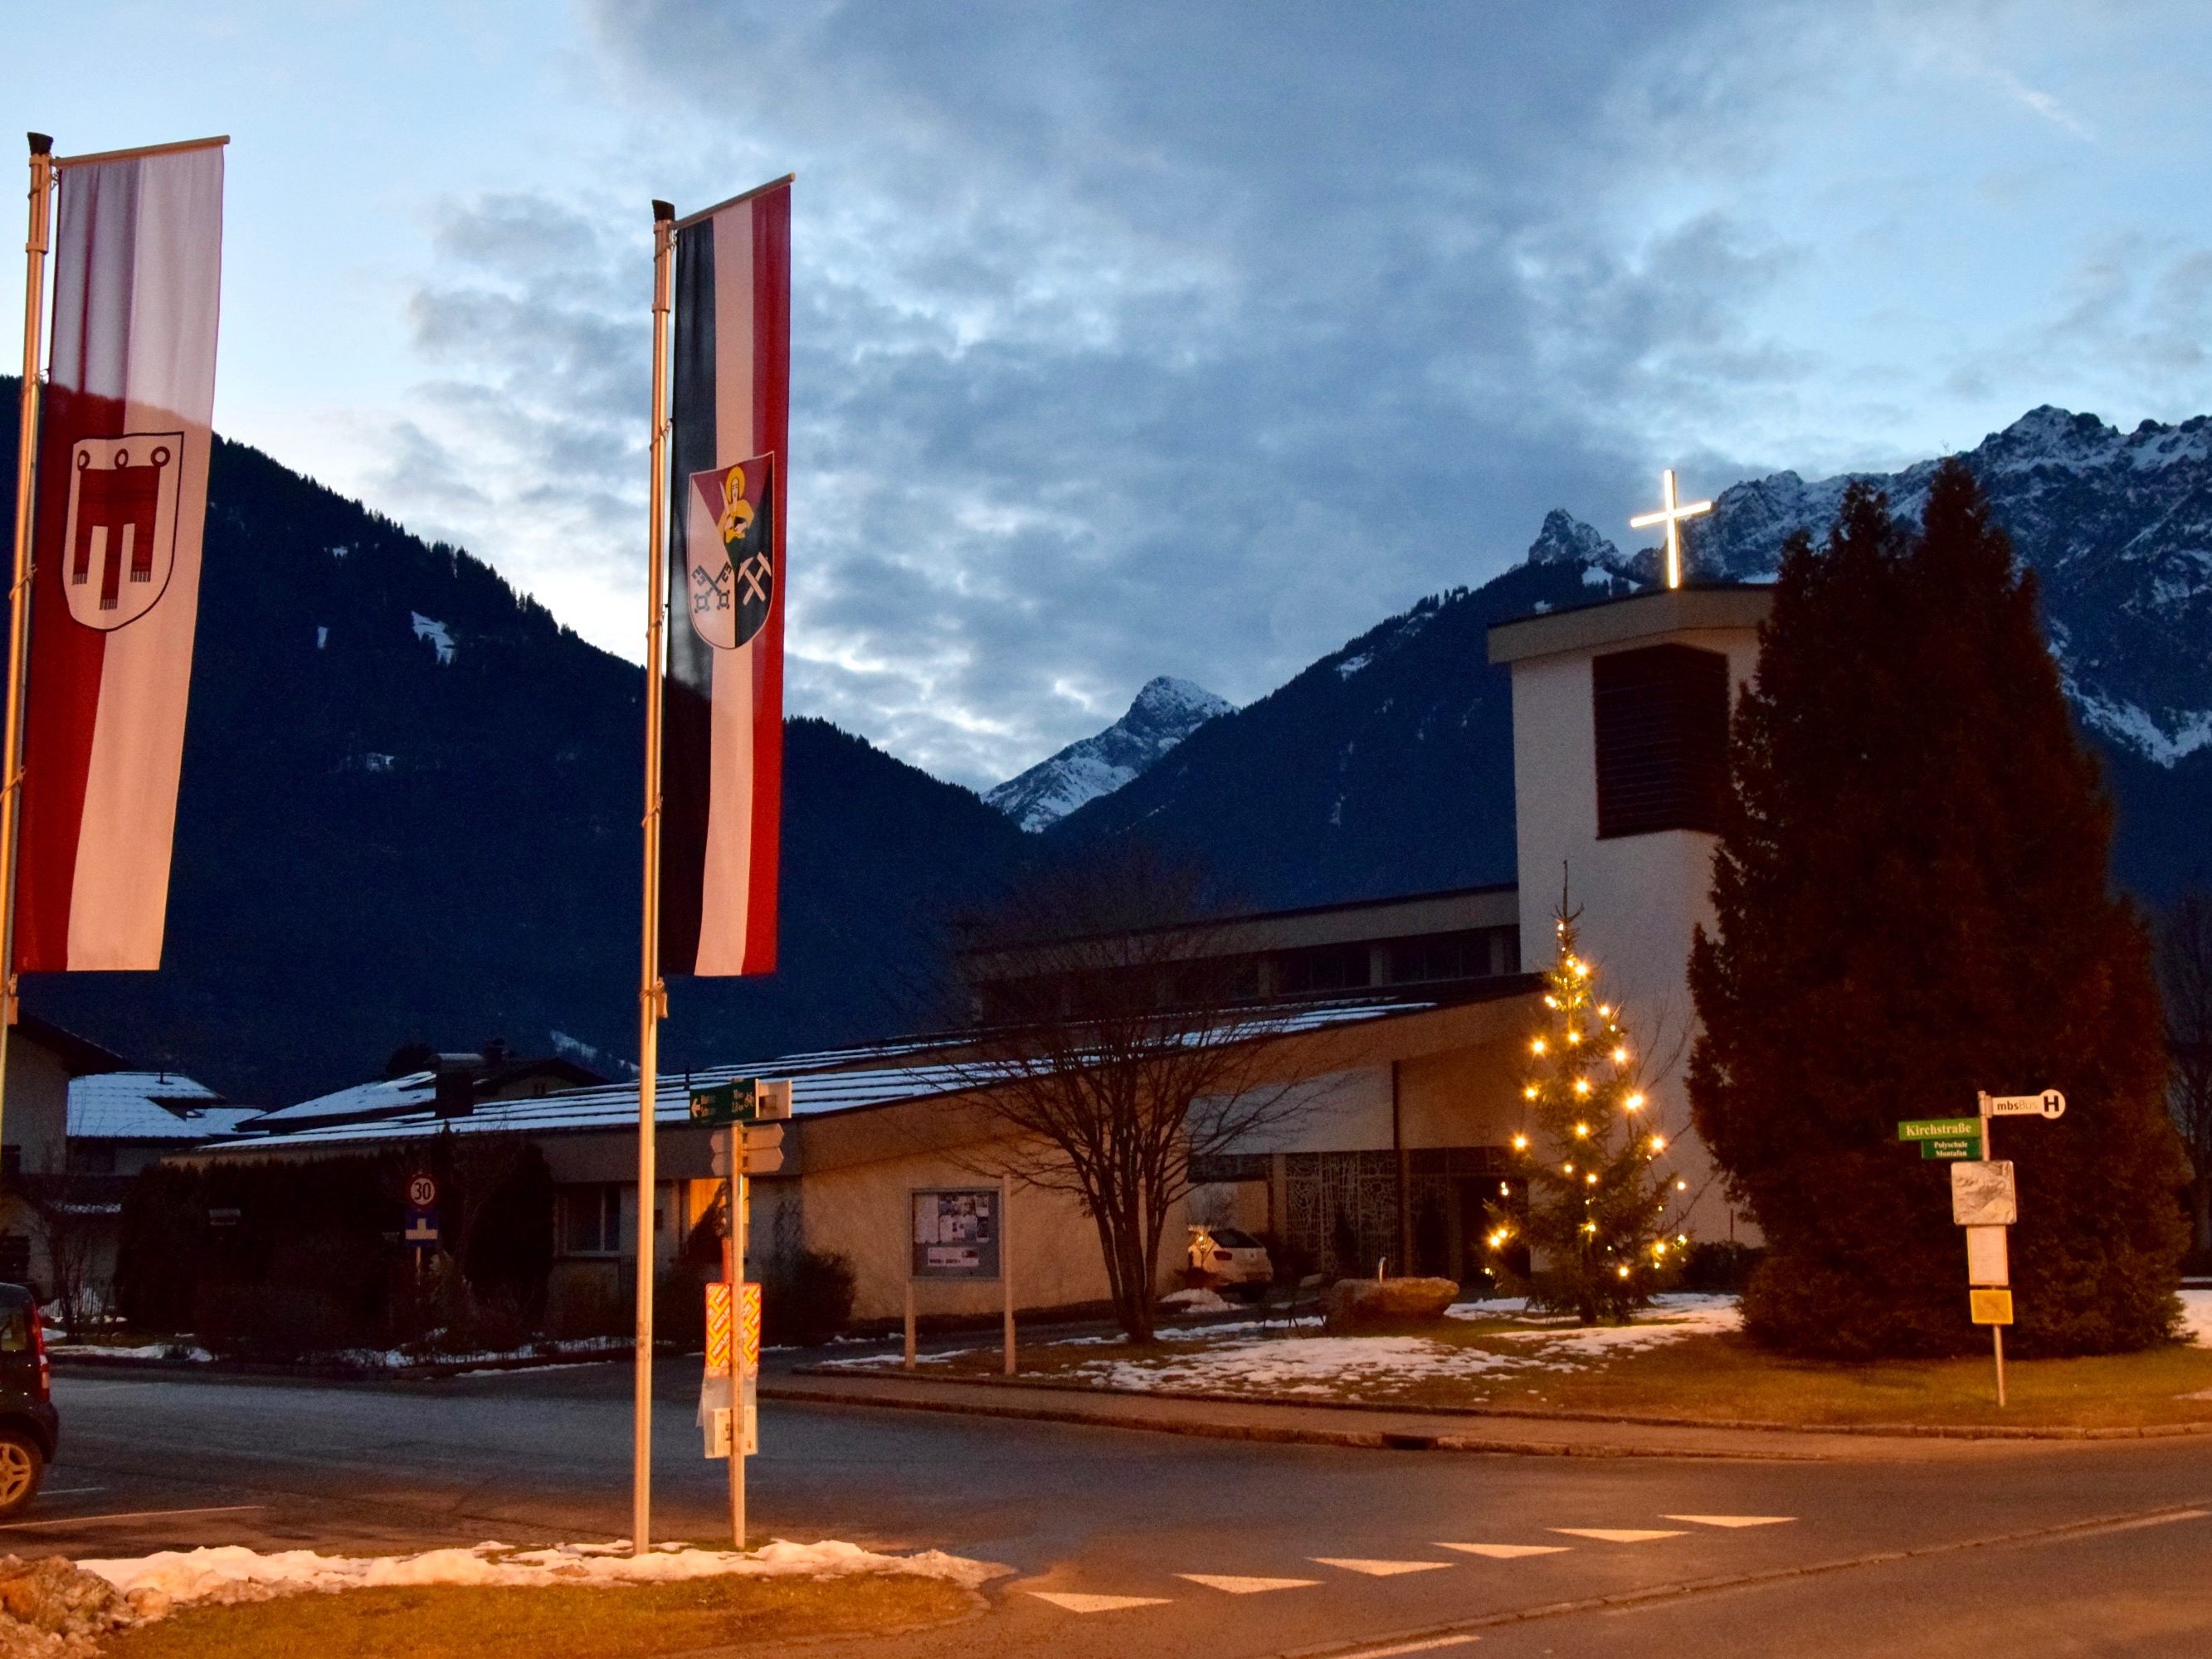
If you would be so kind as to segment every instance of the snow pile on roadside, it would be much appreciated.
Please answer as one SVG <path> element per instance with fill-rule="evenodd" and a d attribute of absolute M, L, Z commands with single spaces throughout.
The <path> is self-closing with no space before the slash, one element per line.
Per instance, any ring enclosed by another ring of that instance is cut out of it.
<path fill-rule="evenodd" d="M 1448 1380 L 1543 1369 L 1540 1361 L 1407 1336 L 1340 1337 L 1314 1336 L 1293 1340 L 1249 1340 L 1153 1363 L 1123 1360 L 1095 1360 L 1073 1368 L 1073 1374 L 1109 1388 L 1138 1391 L 1237 1387 L 1294 1396 L 1333 1397 L 1419 1381 Z"/>
<path fill-rule="evenodd" d="M 345 1349 L 315 1357 L 319 1359 L 358 1368 L 398 1370 L 425 1364 L 456 1364 L 475 1366 L 498 1366 L 504 1363 L 605 1357 L 631 1351 L 634 1340 L 629 1335 L 544 1340 L 510 1349 L 441 1352 L 432 1349 Z"/>
<path fill-rule="evenodd" d="M 12 1555 L 0 1556 L 0 1655 L 8 1659 L 98 1659 L 106 1638 L 140 1623 L 144 1613 L 111 1584 L 55 1555 L 25 1560 Z"/>
<path fill-rule="evenodd" d="M 814 1362 L 822 1369 L 883 1367 L 903 1368 L 903 1352 L 895 1352 L 890 1353 L 830 1358 Z M 939 1364 L 983 1351 L 980 1349 L 965 1347 L 917 1352 L 917 1364 Z"/>
<path fill-rule="evenodd" d="M 196 1344 L 184 1341 L 161 1342 L 138 1345 L 112 1345 L 93 1342 L 50 1341 L 50 1353 L 56 1358 L 89 1358 L 166 1360 L 208 1364 L 216 1358 L 210 1351 Z"/>
<path fill-rule="evenodd" d="M 663 1544 L 642 1557 L 630 1555 L 626 1542 L 524 1550 L 496 1542 L 386 1557 L 329 1556 L 305 1550 L 263 1553 L 237 1545 L 160 1553 L 140 1558 L 82 1560 L 76 1566 L 108 1582 L 149 1619 L 184 1606 L 262 1601 L 285 1595 L 378 1587 L 448 1585 L 534 1588 L 562 1585 L 606 1587 L 678 1582 L 719 1576 L 830 1578 L 881 1573 L 935 1577 L 972 1589 L 1012 1569 L 932 1550 L 905 1556 L 884 1555 L 836 1540 L 804 1545 L 780 1540 L 744 1554 Z"/>

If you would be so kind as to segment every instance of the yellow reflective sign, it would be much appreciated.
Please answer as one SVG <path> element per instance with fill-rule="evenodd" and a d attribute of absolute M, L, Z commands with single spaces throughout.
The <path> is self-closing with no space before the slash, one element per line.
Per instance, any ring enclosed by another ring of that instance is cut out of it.
<path fill-rule="evenodd" d="M 2012 1293 L 2008 1289 L 1977 1289 L 1969 1291 L 1972 1322 L 1980 1325 L 2009 1325 L 2014 1322 Z"/>

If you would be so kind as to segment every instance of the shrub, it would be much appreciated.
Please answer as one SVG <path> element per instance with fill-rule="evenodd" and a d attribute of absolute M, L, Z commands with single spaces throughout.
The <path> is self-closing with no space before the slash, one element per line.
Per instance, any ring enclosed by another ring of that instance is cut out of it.
<path fill-rule="evenodd" d="M 775 1257 L 763 1279 L 763 1320 L 764 1344 L 817 1346 L 840 1333 L 849 1321 L 856 1287 L 855 1275 L 848 1259 L 841 1255 L 801 1250 Z"/>

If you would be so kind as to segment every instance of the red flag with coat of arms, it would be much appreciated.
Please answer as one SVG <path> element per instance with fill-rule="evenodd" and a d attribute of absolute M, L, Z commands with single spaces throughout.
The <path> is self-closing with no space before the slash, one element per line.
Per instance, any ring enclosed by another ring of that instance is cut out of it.
<path fill-rule="evenodd" d="M 59 160 L 49 374 L 41 410 L 14 956 L 19 970 L 153 969 L 161 963 L 185 709 L 192 658 L 210 445 L 220 271 L 224 149 L 219 141 L 143 152 Z"/>

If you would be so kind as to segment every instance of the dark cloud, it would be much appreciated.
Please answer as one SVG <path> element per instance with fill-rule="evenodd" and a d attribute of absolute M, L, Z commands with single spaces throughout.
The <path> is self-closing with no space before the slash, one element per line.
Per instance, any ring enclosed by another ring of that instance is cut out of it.
<path fill-rule="evenodd" d="M 684 208 L 796 167 L 792 697 L 945 775 L 988 783 L 1103 721 L 1152 674 L 1172 672 L 1244 700 L 1425 590 L 1484 578 L 1521 553 L 1548 507 L 1624 514 L 1639 489 L 1650 427 L 1799 373 L 1804 361 L 1750 332 L 1742 318 L 1800 254 L 1720 212 L 1623 213 L 1686 152 L 1710 165 L 1745 72 L 1709 50 L 1725 5 L 1649 3 L 1608 8 L 776 3 L 594 0 L 586 12 L 597 50 Z M 417 348 L 452 376 L 436 405 L 477 449 L 478 488 L 518 507 L 537 499 L 562 532 L 532 557 L 615 573 L 637 559 L 647 314 L 634 212 L 507 196 L 449 208 L 435 228 L 442 271 L 410 309 Z"/>

